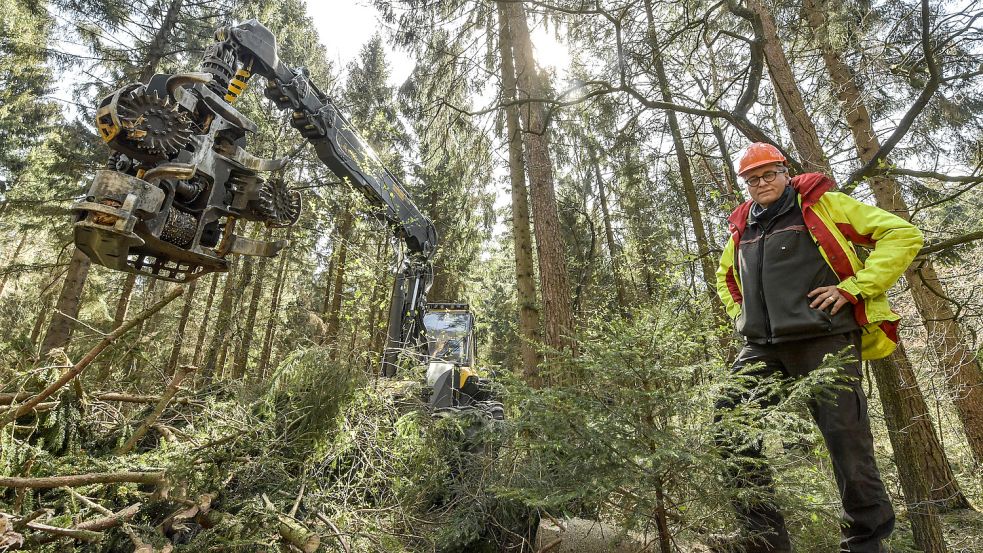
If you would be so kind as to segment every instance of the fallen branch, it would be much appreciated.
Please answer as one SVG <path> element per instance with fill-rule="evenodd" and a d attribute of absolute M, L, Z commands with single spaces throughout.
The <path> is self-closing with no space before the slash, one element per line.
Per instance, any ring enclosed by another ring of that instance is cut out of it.
<path fill-rule="evenodd" d="M 27 413 L 79 375 L 97 356 L 117 339 L 136 326 L 160 310 L 169 303 L 184 293 L 184 287 L 175 287 L 161 300 L 131 320 L 126 322 L 104 338 L 77 363 L 57 380 L 38 394 L 16 408 L 0 416 L 0 429 L 17 418 Z"/>
<path fill-rule="evenodd" d="M 80 523 L 75 526 L 74 530 L 100 532 L 117 526 L 127 521 L 135 516 L 140 511 L 141 503 L 136 503 L 108 516 Z M 46 537 L 34 540 L 29 545 L 32 547 L 56 541 L 60 536 L 46 536 Z"/>
<path fill-rule="evenodd" d="M 149 416 L 143 422 L 133 434 L 128 438 L 126 442 L 113 452 L 117 455 L 124 454 L 130 451 L 141 438 L 146 434 L 149 429 L 159 418 L 172 398 L 177 394 L 180 384 L 187 375 L 196 370 L 196 367 L 190 366 L 181 366 L 174 374 L 170 382 Z"/>
<path fill-rule="evenodd" d="M 161 396 L 128 394 L 109 392 L 96 392 L 90 396 L 98 401 L 108 402 L 112 401 L 126 403 L 131 403 L 154 404 L 161 400 Z M 170 402 L 184 404 L 190 404 L 190 398 L 173 398 Z M 2 404 L 2 399 L 0 399 L 0 404 Z"/>
<path fill-rule="evenodd" d="M 0 477 L 0 487 L 42 489 L 62 487 L 75 487 L 93 484 L 124 482 L 146 484 L 159 484 L 163 482 L 164 473 L 157 471 L 135 471 L 131 472 L 109 473 L 93 473 L 87 474 L 32 478 L 8 477 Z"/>
<path fill-rule="evenodd" d="M 39 509 L 20 519 L 15 521 L 13 524 L 13 530 L 18 531 L 23 530 L 28 524 L 34 522 L 39 518 L 46 515 L 50 512 L 48 509 Z"/>
<path fill-rule="evenodd" d="M 53 401 L 49 402 L 43 402 L 38 404 L 28 411 L 37 413 L 46 412 L 52 410 L 59 405 L 59 401 Z M 13 407 L 4 409 L 4 412 L 8 412 L 15 408 Z"/>
<path fill-rule="evenodd" d="M 142 505 L 141 503 L 135 503 L 123 509 L 112 514 L 112 515 L 78 524 L 77 528 L 89 530 L 102 531 L 116 526 L 134 517 L 139 511 Z"/>
<path fill-rule="evenodd" d="M 295 519 L 278 511 L 276 507 L 265 494 L 261 494 L 261 498 L 266 509 L 275 512 L 279 521 L 279 526 L 278 530 L 281 537 L 287 543 L 306 553 L 314 553 L 320 545 L 320 536 Z"/>
<path fill-rule="evenodd" d="M 103 535 L 101 532 L 77 528 L 64 528 L 35 522 L 27 523 L 27 528 L 32 530 L 39 531 L 54 535 L 58 537 L 69 537 L 80 541 L 91 542 L 95 542 L 100 541 Z"/>
<path fill-rule="evenodd" d="M 334 533 L 334 534 L 345 553 L 351 553 L 350 547 L 344 537 L 344 535 L 332 521 L 327 516 L 320 512 L 317 512 L 315 516 L 330 527 Z"/>
<path fill-rule="evenodd" d="M 179 443 L 179 441 L 173 430 L 165 425 L 158 423 L 152 424 L 152 428 L 158 431 L 161 435 L 168 443 L 175 444 Z"/>
<path fill-rule="evenodd" d="M 0 405 L 8 405 L 14 402 L 21 401 L 30 397 L 30 392 L 18 392 L 16 393 L 0 393 Z"/>

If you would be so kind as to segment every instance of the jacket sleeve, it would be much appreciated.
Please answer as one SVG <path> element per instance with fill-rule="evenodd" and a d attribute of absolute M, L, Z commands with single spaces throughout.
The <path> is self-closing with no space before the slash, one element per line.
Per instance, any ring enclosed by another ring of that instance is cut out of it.
<path fill-rule="evenodd" d="M 742 300 L 741 289 L 734 268 L 735 247 L 734 238 L 730 236 L 723 251 L 716 273 L 717 292 L 725 308 L 728 315 L 731 319 L 736 319 L 740 313 Z"/>
<path fill-rule="evenodd" d="M 845 222 L 836 224 L 846 238 L 856 244 L 873 247 L 863 266 L 855 275 L 844 280 L 838 285 L 839 289 L 848 293 L 857 301 L 863 297 L 872 297 L 885 292 L 892 286 L 908 267 L 923 245 L 923 235 L 915 226 L 900 217 L 879 208 L 862 203 L 842 193 L 828 192 L 837 208 L 838 219 Z"/>

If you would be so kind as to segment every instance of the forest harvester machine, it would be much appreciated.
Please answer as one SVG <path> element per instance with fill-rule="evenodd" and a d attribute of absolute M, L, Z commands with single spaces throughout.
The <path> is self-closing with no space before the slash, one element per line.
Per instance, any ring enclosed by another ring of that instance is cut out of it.
<path fill-rule="evenodd" d="M 288 159 L 264 159 L 247 152 L 247 138 L 259 128 L 234 106 L 250 79 L 258 75 L 266 80 L 265 96 L 281 109 L 291 110 L 290 123 L 313 147 L 318 157 L 329 169 L 366 197 L 373 211 L 391 230 L 398 259 L 389 317 L 387 346 L 382 356 L 381 374 L 393 377 L 406 352 L 428 365 L 424 393 L 435 413 L 474 410 L 501 421 L 505 411 L 492 395 L 488 381 L 477 376 L 473 316 L 466 304 L 427 304 L 426 297 L 433 278 L 433 259 L 439 239 L 433 222 L 419 211 L 403 184 L 383 164 L 329 97 L 311 81 L 305 68 L 290 68 L 279 59 L 274 34 L 256 20 L 216 30 L 216 41 L 206 49 L 199 72 L 154 75 L 147 83 L 130 83 L 104 98 L 95 113 L 99 134 L 112 151 L 105 169 L 98 171 L 85 198 L 75 204 L 75 243 L 92 261 L 110 268 L 177 282 L 188 282 L 210 272 L 228 271 L 230 253 L 274 257 L 287 243 L 254 240 L 235 234 L 237 220 L 256 221 L 275 228 L 295 225 L 301 213 L 301 192 L 288 187 L 281 175 Z"/>

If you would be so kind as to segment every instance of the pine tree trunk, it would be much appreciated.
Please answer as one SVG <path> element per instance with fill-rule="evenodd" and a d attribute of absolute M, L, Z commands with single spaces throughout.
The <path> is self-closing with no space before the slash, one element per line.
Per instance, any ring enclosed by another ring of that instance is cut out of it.
<path fill-rule="evenodd" d="M 125 278 L 123 284 L 117 304 L 114 316 L 112 327 L 114 330 L 123 324 L 126 318 L 128 308 L 137 277 L 137 273 L 127 273 Z"/>
<path fill-rule="evenodd" d="M 8 263 L 6 264 L 9 270 L 15 264 L 23 248 L 27 241 L 29 234 L 25 231 L 21 236 Z M 10 274 L 9 272 L 5 272 L 0 278 L 0 297 L 3 294 Z"/>
<path fill-rule="evenodd" d="M 278 313 L 279 305 L 283 289 L 286 280 L 288 265 L 289 251 L 285 250 L 281 251 L 276 280 L 272 294 L 271 302 L 269 310 L 269 317 L 264 334 L 263 341 L 263 345 L 256 372 L 257 376 L 265 378 L 268 373 L 270 363 L 272 356 L 273 342 L 275 337 L 278 324 Z M 287 239 L 289 240 L 290 235 L 288 231 Z"/>
<path fill-rule="evenodd" d="M 386 281 L 381 276 L 385 271 L 379 271 L 380 277 L 372 281 L 371 288 L 372 286 L 369 302 L 369 313 L 367 325 L 365 329 L 366 339 L 364 351 L 370 354 L 380 350 L 375 350 L 376 335 L 378 332 L 378 320 L 381 309 L 378 304 L 381 300 L 380 296 L 384 289 L 382 285 Z M 380 242 L 377 248 L 375 260 L 375 266 L 379 266 L 382 264 L 384 252 L 384 243 Z M 375 365 L 373 362 L 370 367 Z"/>
<path fill-rule="evenodd" d="M 226 275 L 215 324 L 212 333 L 210 344 L 203 360 L 203 368 L 201 375 L 206 384 L 210 384 L 217 375 L 217 371 L 221 366 L 221 353 L 228 341 L 233 309 L 233 302 L 236 295 L 236 264 L 238 257 L 229 262 L 229 271 Z"/>
<path fill-rule="evenodd" d="M 610 259 L 617 300 L 619 308 L 623 311 L 629 307 L 626 289 L 622 275 L 621 251 L 615 240 L 614 234 L 604 181 L 602 177 L 595 144 L 589 144 L 589 151 L 596 181 L 604 228 L 606 244 Z"/>
<path fill-rule="evenodd" d="M 524 146 L 537 250 L 546 344 L 551 348 L 577 350 L 573 335 L 575 331 L 563 238 L 558 215 L 551 155 L 549 151 L 549 130 L 545 105 L 536 99 L 545 98 L 547 88 L 536 66 L 523 2 L 499 4 L 507 9 L 515 64 L 517 92 L 517 100 L 522 101 L 520 112 L 523 125 L 522 140 Z"/>
<path fill-rule="evenodd" d="M 207 332 L 213 301 L 216 295 L 219 278 L 219 273 L 213 273 L 210 287 L 208 295 L 206 299 L 206 305 L 203 311 L 203 316 L 199 328 L 194 353 L 192 357 L 192 364 L 196 366 L 201 362 L 201 356 Z"/>
<path fill-rule="evenodd" d="M 148 46 L 146 62 L 141 71 L 138 80 L 145 83 L 155 74 L 159 65 L 167 51 L 170 36 L 177 25 L 181 9 L 182 9 L 184 0 L 172 0 L 165 15 L 160 27 L 157 29 Z"/>
<path fill-rule="evenodd" d="M 332 253 L 327 270 L 324 278 L 325 282 L 325 287 L 321 315 L 326 318 L 330 312 L 332 297 L 332 282 L 334 278 L 334 274 L 335 256 L 333 251 Z"/>
<path fill-rule="evenodd" d="M 877 381 L 879 394 L 884 408 L 884 414 L 899 471 L 911 473 L 914 469 L 925 482 L 929 496 L 919 496 L 914 499 L 909 498 L 909 503 L 923 501 L 928 497 L 943 511 L 970 507 L 951 470 L 928 415 L 928 408 L 918 386 L 914 370 L 907 356 L 904 346 L 900 345 L 891 358 L 871 362 Z"/>
<path fill-rule="evenodd" d="M 933 431 L 931 425 L 910 424 L 919 420 L 919 412 L 925 409 L 924 400 L 914 380 L 914 375 L 903 346 L 899 344 L 898 349 L 890 358 L 871 362 L 881 399 L 904 496 L 916 543 L 923 552 L 946 552 L 937 505 L 933 498 L 930 480 L 934 477 L 930 473 L 942 465 L 929 463 L 924 445 L 931 438 L 922 434 Z"/>
<path fill-rule="evenodd" d="M 346 275 L 348 250 L 348 246 L 353 234 L 353 218 L 349 209 L 345 208 L 339 228 L 334 265 L 335 272 L 332 286 L 333 290 L 331 304 L 328 314 L 326 337 L 325 344 L 331 344 L 337 348 L 337 341 L 339 336 L 341 323 L 341 311 L 343 303 L 344 280 Z"/>
<path fill-rule="evenodd" d="M 145 308 L 154 303 L 154 299 L 156 296 L 156 290 L 158 282 L 158 279 L 154 278 L 150 278 L 144 291 L 142 304 L 144 309 Z M 145 321 L 141 321 L 134 331 L 134 335 L 138 336 L 142 335 Z"/>
<path fill-rule="evenodd" d="M 77 318 L 81 303 L 81 298 L 91 261 L 82 251 L 75 249 L 69 265 L 64 284 L 55 306 L 55 310 L 41 346 L 40 351 L 42 358 L 53 348 L 65 347 L 69 343 L 74 323 L 73 319 Z"/>
<path fill-rule="evenodd" d="M 926 326 L 928 341 L 938 360 L 945 384 L 952 395 L 956 410 L 965 430 L 969 445 L 977 464 L 983 463 L 983 372 L 976 354 L 967 344 L 952 308 L 953 303 L 942 285 L 930 260 L 923 260 L 913 265 L 905 272 L 919 313 Z M 852 70 L 842 60 L 842 56 L 832 45 L 825 24 L 825 14 L 829 7 L 825 0 L 808 0 L 802 8 L 819 44 L 826 67 L 833 81 L 847 121 L 855 141 L 861 163 L 871 160 L 881 146 Z M 877 206 L 910 220 L 910 212 L 898 185 L 893 179 L 881 176 L 870 180 Z"/>
<path fill-rule="evenodd" d="M 252 346 L 253 333 L 256 326 L 256 320 L 265 282 L 265 276 L 269 263 L 269 259 L 259 259 L 259 266 L 252 289 L 249 303 L 243 325 L 243 333 L 233 366 L 233 378 L 238 379 L 242 378 L 246 373 L 248 366 L 249 352 Z"/>
<path fill-rule="evenodd" d="M 541 360 L 537 344 L 541 343 L 540 318 L 536 294 L 532 239 L 530 226 L 528 192 L 526 185 L 519 108 L 513 105 L 505 108 L 505 121 L 508 140 L 510 180 L 511 185 L 512 229 L 514 247 L 519 334 L 521 342 L 519 371 L 525 381 L 531 385 L 537 386 L 542 385 L 538 373 Z M 497 5 L 499 28 L 499 42 L 501 62 L 503 103 L 515 102 L 516 97 L 516 80 L 512 49 L 512 40 L 505 5 L 499 1 Z"/>
<path fill-rule="evenodd" d="M 174 374 L 178 364 L 183 344 L 186 342 L 185 330 L 194 304 L 194 297 L 197 285 L 197 280 L 193 280 L 187 287 L 187 290 L 184 295 L 184 303 L 176 331 L 175 332 L 172 347 L 166 368 L 166 374 L 171 377 Z"/>
<path fill-rule="evenodd" d="M 809 172 L 819 172 L 830 173 L 830 167 L 814 124 L 808 114 L 794 75 L 786 57 L 771 9 L 764 4 L 764 0 L 747 0 L 748 7 L 760 18 L 762 34 L 761 43 L 769 74 L 781 112 L 789 130 L 803 169 Z"/>
<path fill-rule="evenodd" d="M 235 319 L 236 335 L 237 340 L 229 340 L 236 343 L 235 351 L 230 371 L 232 378 L 238 378 L 236 374 L 237 368 L 241 366 L 243 370 L 248 359 L 248 342 L 251 334 L 252 328 L 243 318 L 242 304 L 245 300 L 244 291 L 250 288 L 253 283 L 254 269 L 257 259 L 251 256 L 246 256 L 243 262 L 243 267 L 242 276 L 237 286 L 237 290 L 239 290 L 239 301 L 240 305 Z"/>

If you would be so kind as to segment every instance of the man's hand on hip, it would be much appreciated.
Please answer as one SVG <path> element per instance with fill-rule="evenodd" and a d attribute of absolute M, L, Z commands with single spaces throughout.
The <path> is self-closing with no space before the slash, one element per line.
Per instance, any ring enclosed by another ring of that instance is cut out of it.
<path fill-rule="evenodd" d="M 808 298 L 814 298 L 809 307 L 824 310 L 831 307 L 830 314 L 834 315 L 845 305 L 850 303 L 848 299 L 834 286 L 830 285 L 817 288 L 808 293 Z"/>

